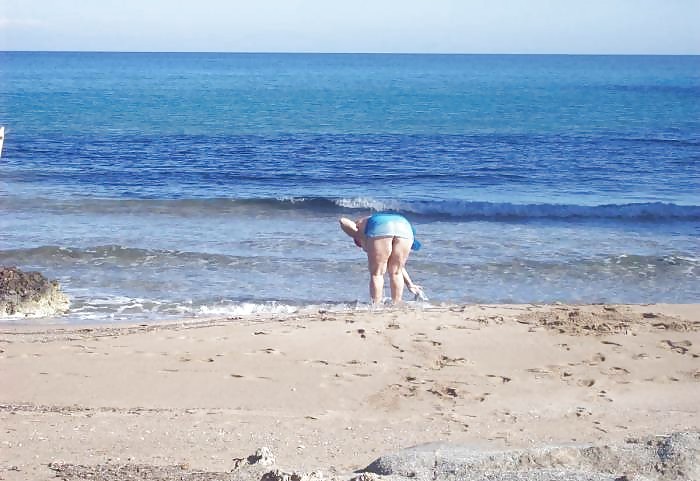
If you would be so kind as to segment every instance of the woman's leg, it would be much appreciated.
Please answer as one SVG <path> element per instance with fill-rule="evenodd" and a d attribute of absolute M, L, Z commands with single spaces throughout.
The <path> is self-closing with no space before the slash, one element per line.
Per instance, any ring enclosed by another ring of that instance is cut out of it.
<path fill-rule="evenodd" d="M 373 237 L 367 239 L 366 246 L 366 250 L 368 258 L 368 267 L 370 276 L 369 287 L 370 298 L 373 304 L 381 303 L 383 295 L 384 275 L 387 270 L 387 263 L 392 253 L 392 237 Z"/>
<path fill-rule="evenodd" d="M 396 305 L 402 301 L 404 285 L 403 269 L 407 261 L 411 249 L 412 241 L 408 239 L 393 237 L 391 252 L 387 262 L 387 267 L 390 277 L 390 282 L 392 302 Z"/>

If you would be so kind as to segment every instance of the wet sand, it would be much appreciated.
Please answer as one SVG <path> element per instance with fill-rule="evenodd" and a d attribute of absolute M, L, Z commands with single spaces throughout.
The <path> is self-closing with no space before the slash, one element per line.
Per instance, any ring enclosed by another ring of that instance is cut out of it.
<path fill-rule="evenodd" d="M 49 463 L 175 465 L 221 473 L 232 469 L 235 458 L 244 458 L 263 445 L 273 450 L 279 466 L 298 471 L 319 471 L 342 478 L 383 454 L 425 442 L 443 441 L 499 448 L 520 448 L 569 443 L 619 442 L 629 438 L 700 429 L 700 305 L 469 305 L 422 309 L 400 309 L 377 312 L 331 312 L 235 318 L 143 326 L 75 327 L 3 326 L 0 335 L 0 480 L 56 479 Z"/>

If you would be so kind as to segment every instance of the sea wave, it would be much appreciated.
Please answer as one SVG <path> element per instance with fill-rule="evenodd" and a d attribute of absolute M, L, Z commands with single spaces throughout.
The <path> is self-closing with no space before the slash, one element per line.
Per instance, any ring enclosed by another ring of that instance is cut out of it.
<path fill-rule="evenodd" d="M 15 249 L 0 250 L 0 264 L 41 265 L 48 263 L 55 265 L 74 265 L 87 264 L 95 266 L 106 264 L 147 266 L 157 264 L 167 264 L 178 266 L 188 263 L 201 264 L 214 264 L 231 265 L 244 259 L 239 257 L 221 254 L 168 250 L 148 249 L 129 247 L 118 245 L 101 245 L 103 246 L 80 247 L 44 246 Z"/>
<path fill-rule="evenodd" d="M 597 255 L 575 258 L 558 258 L 554 259 L 528 258 L 495 259 L 484 262 L 477 262 L 469 263 L 461 267 L 474 271 L 493 272 L 503 273 L 508 272 L 536 273 L 540 275 L 577 275 L 585 273 L 599 273 L 603 271 L 614 272 L 621 274 L 644 271 L 648 273 L 664 271 L 672 271 L 678 274 L 694 275 L 696 269 L 700 268 L 700 258 L 687 251 L 675 254 L 653 255 L 629 254 Z M 445 265 L 441 263 L 420 262 L 421 272 L 436 272 L 445 273 Z M 454 269 L 453 264 L 448 267 Z"/>
<path fill-rule="evenodd" d="M 39 199 L 0 199 L 0 205 L 8 210 L 39 210 L 57 213 L 128 214 L 157 214 L 187 217 L 207 215 L 256 215 L 282 212 L 341 214 L 348 211 L 392 211 L 425 218 L 496 221 L 539 219 L 566 220 L 593 219 L 608 219 L 657 222 L 700 221 L 700 205 L 684 205 L 663 202 L 587 205 L 568 204 L 492 202 L 461 200 L 400 200 L 365 197 L 339 198 L 310 196 L 305 197 L 255 198 L 238 199 L 224 198 L 198 199 L 87 199 L 51 202 Z"/>
<path fill-rule="evenodd" d="M 490 220 L 541 219 L 608 219 L 662 221 L 691 221 L 700 220 L 700 206 L 657 202 L 653 203 L 610 204 L 589 206 L 566 204 L 527 204 L 463 201 L 384 201 L 372 199 L 355 198 L 357 199 L 341 199 L 334 202 L 338 205 L 346 208 L 372 210 L 391 210 L 429 217 L 433 216 L 463 219 Z"/>
<path fill-rule="evenodd" d="M 254 257 L 204 252 L 137 248 L 118 245 L 101 245 L 103 246 L 77 247 L 45 246 L 0 250 L 0 265 L 42 266 L 69 267 L 87 266 L 94 269 L 112 266 L 160 271 L 164 268 L 187 269 L 198 272 L 213 267 L 238 270 L 245 269 L 263 270 L 274 267 L 279 260 L 274 257 L 258 256 Z M 623 270 L 640 268 L 649 269 L 661 268 L 694 269 L 700 265 L 700 258 L 693 252 L 679 251 L 672 254 L 647 255 L 633 254 L 608 254 L 585 256 L 574 258 L 555 258 L 544 260 L 537 258 L 478 259 L 472 258 L 457 266 L 449 259 L 445 260 L 433 259 L 426 261 L 416 260 L 413 264 L 422 271 L 444 274 L 451 270 L 467 268 L 499 272 L 515 269 L 530 272 L 561 272 L 563 268 L 597 270 L 617 267 Z M 301 262 L 314 265 L 325 260 L 309 258 L 304 260 L 285 259 L 288 266 Z"/>

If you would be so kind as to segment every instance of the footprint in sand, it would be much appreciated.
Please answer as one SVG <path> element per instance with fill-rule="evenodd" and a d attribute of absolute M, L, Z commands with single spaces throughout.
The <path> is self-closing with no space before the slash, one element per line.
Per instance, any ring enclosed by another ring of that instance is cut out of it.
<path fill-rule="evenodd" d="M 587 417 L 592 415 L 592 412 L 588 409 L 584 407 L 577 407 L 575 413 L 576 417 Z"/>
<path fill-rule="evenodd" d="M 542 368 L 527 368 L 526 371 L 533 374 L 536 379 L 539 379 L 552 376 L 553 372 L 550 370 Z"/>
<path fill-rule="evenodd" d="M 629 384 L 630 382 L 627 377 L 631 372 L 625 368 L 619 367 L 612 367 L 603 372 L 603 373 L 607 375 L 612 378 L 614 378 L 616 383 L 621 384 Z"/>
<path fill-rule="evenodd" d="M 274 348 L 266 348 L 259 351 L 262 352 L 269 354 L 273 354 L 278 355 L 282 354 L 282 352 Z"/>
<path fill-rule="evenodd" d="M 460 365 L 465 363 L 466 359 L 461 357 L 457 358 L 452 358 L 445 355 L 441 355 L 434 363 L 434 369 L 441 369 L 445 367 L 454 366 Z"/>
<path fill-rule="evenodd" d="M 417 386 L 408 386 L 407 388 L 404 386 L 400 386 L 402 387 L 404 392 L 402 394 L 403 397 L 415 397 L 417 394 L 418 390 Z"/>
<path fill-rule="evenodd" d="M 663 347 L 668 348 L 680 354 L 686 354 L 691 346 L 692 346 L 692 342 L 687 340 L 677 341 L 666 340 L 662 340 L 659 344 Z"/>
<path fill-rule="evenodd" d="M 492 394 L 488 392 L 487 392 L 481 395 L 477 396 L 474 398 L 476 401 L 483 402 Z"/>
<path fill-rule="evenodd" d="M 269 381 L 273 381 L 273 378 L 266 376 L 260 376 L 250 377 L 239 375 L 231 374 L 231 377 L 237 378 L 241 378 L 245 377 L 248 379 L 260 380 Z"/>
<path fill-rule="evenodd" d="M 604 400 L 609 402 L 613 402 L 613 400 L 612 398 L 608 396 L 607 392 L 605 390 L 601 390 L 598 394 L 598 397 Z"/>
<path fill-rule="evenodd" d="M 593 424 L 594 424 L 594 428 L 602 432 L 607 434 L 608 432 L 607 430 L 599 426 L 601 425 L 600 421 L 594 421 Z"/>
<path fill-rule="evenodd" d="M 400 396 L 405 398 L 410 397 L 415 397 L 417 393 L 417 386 L 413 385 L 407 386 L 397 383 L 388 386 L 387 389 L 398 393 Z"/>
<path fill-rule="evenodd" d="M 619 367 L 610 367 L 605 373 L 611 376 L 617 376 L 626 375 L 630 374 L 630 371 L 625 368 Z"/>
<path fill-rule="evenodd" d="M 423 342 L 430 343 L 432 346 L 437 347 L 442 345 L 442 342 L 428 339 L 420 338 L 418 339 L 413 339 L 413 342 Z"/>
<path fill-rule="evenodd" d="M 449 386 L 436 386 L 427 390 L 430 393 L 442 398 L 447 397 L 451 398 L 455 398 L 459 397 L 457 389 L 453 387 Z"/>
<path fill-rule="evenodd" d="M 592 387 L 595 383 L 596 381 L 592 379 L 582 379 L 578 381 L 577 380 L 577 385 L 581 386 L 582 387 Z"/>

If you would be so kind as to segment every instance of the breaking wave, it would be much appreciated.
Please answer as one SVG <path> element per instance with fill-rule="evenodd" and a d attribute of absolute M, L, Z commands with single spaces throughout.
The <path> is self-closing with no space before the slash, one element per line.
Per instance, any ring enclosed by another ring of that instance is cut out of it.
<path fill-rule="evenodd" d="M 227 198 L 162 200 L 156 199 L 88 199 L 59 202 L 44 202 L 39 199 L 18 201 L 16 206 L 7 205 L 9 201 L 4 201 L 5 206 L 19 209 L 38 210 L 62 213 L 121 214 L 157 214 L 186 217 L 208 215 L 255 215 L 294 211 L 298 213 L 312 215 L 317 213 L 340 214 L 347 211 L 395 211 L 409 215 L 430 218 L 449 218 L 459 220 L 499 221 L 537 219 L 567 220 L 588 219 L 609 219 L 658 222 L 679 221 L 700 221 L 700 206 L 658 202 L 592 205 L 531 203 L 524 204 L 457 200 L 395 200 L 366 197 L 344 198 L 316 197 L 287 197 L 282 198 L 232 199 Z"/>
<path fill-rule="evenodd" d="M 689 206 L 658 202 L 652 203 L 611 204 L 590 206 L 566 204 L 522 204 L 464 201 L 416 201 L 404 203 L 384 203 L 373 201 L 364 202 L 360 200 L 342 200 L 339 205 L 380 210 L 389 209 L 425 216 L 450 217 L 460 219 L 497 220 L 526 219 L 614 219 L 640 221 L 689 221 L 700 220 L 700 206 Z"/>

